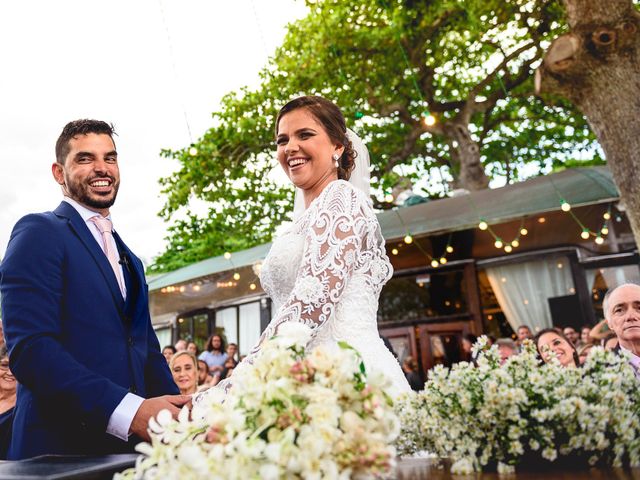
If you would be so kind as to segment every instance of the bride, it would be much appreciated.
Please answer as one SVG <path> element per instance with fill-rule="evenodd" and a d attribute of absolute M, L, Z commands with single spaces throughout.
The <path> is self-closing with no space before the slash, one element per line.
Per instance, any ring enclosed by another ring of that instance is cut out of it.
<path fill-rule="evenodd" d="M 303 96 L 290 101 L 280 110 L 276 122 L 277 157 L 281 166 L 297 189 L 293 225 L 275 240 L 263 264 L 260 275 L 261 284 L 272 299 L 276 313 L 257 344 L 239 368 L 245 367 L 259 351 L 263 341 L 277 334 L 280 326 L 286 322 L 301 322 L 311 327 L 313 333 L 309 347 L 325 344 L 338 348 L 338 341 L 344 341 L 360 352 L 368 372 L 376 371 L 385 374 L 392 382 L 392 396 L 411 390 L 397 361 L 380 338 L 377 327 L 377 310 L 380 291 L 392 274 L 392 267 L 386 254 L 380 228 L 369 197 L 369 159 L 367 150 L 356 135 L 346 129 L 344 117 L 336 105 L 320 96 Z"/>

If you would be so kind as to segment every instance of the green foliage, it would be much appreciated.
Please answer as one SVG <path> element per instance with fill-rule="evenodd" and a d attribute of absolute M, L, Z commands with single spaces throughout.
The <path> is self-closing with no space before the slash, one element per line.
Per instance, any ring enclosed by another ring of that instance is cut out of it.
<path fill-rule="evenodd" d="M 583 117 L 561 100 L 547 105 L 533 95 L 532 75 L 550 39 L 561 33 L 563 13 L 557 0 L 321 0 L 307 1 L 309 16 L 291 25 L 284 41 L 261 74 L 262 84 L 257 90 L 243 89 L 225 96 L 213 117 L 213 127 L 196 143 L 197 155 L 189 155 L 189 147 L 162 154 L 179 161 L 181 169 L 161 181 L 167 202 L 160 214 L 164 219 L 184 218 L 171 226 L 168 250 L 156 260 L 150 271 L 167 271 L 203 258 L 269 241 L 275 227 L 288 218 L 292 205 L 292 190 L 278 186 L 268 175 L 275 166 L 274 121 L 278 109 L 289 99 L 302 94 L 318 94 L 333 100 L 344 110 L 348 125 L 366 140 L 371 154 L 373 188 L 379 192 L 393 187 L 401 177 L 410 178 L 421 192 L 432 197 L 445 195 L 451 186 L 467 186 L 459 181 L 470 149 L 468 144 L 461 144 L 460 131 L 474 144 L 487 176 L 515 181 L 550 170 L 577 156 L 574 160 L 601 161 L 599 149 Z M 190 206 L 194 200 L 206 202 L 210 211 L 197 217 Z M 437 124 L 428 127 L 422 120 L 426 111 L 437 117 Z"/>

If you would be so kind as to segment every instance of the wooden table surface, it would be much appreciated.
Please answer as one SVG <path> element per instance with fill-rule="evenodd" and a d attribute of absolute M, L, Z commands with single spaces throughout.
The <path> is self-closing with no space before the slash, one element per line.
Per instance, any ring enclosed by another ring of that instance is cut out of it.
<path fill-rule="evenodd" d="M 495 473 L 479 473 L 468 475 L 454 475 L 450 473 L 450 464 L 446 462 L 439 462 L 435 459 L 425 458 L 408 458 L 399 460 L 395 475 L 390 478 L 396 478 L 400 480 L 418 480 L 422 479 L 439 480 L 509 480 L 536 480 L 540 479 L 549 480 L 640 480 L 640 469 L 626 469 L 612 468 L 608 469 L 594 468 L 586 470 L 562 470 L 555 472 L 526 472 L 509 475 L 499 475 Z"/>

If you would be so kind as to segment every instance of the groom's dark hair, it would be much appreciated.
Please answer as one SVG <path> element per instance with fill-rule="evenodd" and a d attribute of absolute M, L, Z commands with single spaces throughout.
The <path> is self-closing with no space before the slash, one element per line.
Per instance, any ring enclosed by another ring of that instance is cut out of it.
<path fill-rule="evenodd" d="M 300 108 L 304 108 L 311 113 L 318 122 L 322 124 L 327 134 L 332 141 L 340 145 L 344 146 L 345 149 L 339 161 L 338 174 L 338 178 L 348 180 L 355 165 L 354 161 L 356 157 L 356 153 L 353 148 L 352 144 L 347 135 L 346 123 L 343 115 L 340 109 L 332 102 L 320 96 L 301 96 L 290 101 L 282 107 L 277 116 L 275 128 L 277 137 L 278 133 L 279 122 L 284 115 Z"/>
<path fill-rule="evenodd" d="M 115 145 L 113 138 L 116 133 L 113 125 L 103 121 L 88 119 L 79 119 L 68 123 L 64 128 L 57 141 L 55 147 L 56 161 L 60 164 L 64 165 L 66 157 L 70 151 L 69 141 L 73 138 L 79 135 L 86 135 L 91 133 L 98 134 L 105 134 L 110 136 Z"/>

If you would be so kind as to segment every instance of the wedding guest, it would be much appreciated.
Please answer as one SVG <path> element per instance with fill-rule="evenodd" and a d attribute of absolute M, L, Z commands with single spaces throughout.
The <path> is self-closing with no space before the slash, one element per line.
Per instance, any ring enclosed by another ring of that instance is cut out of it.
<path fill-rule="evenodd" d="M 497 346 L 500 356 L 500 361 L 501 365 L 505 363 L 508 358 L 518 353 L 518 347 L 514 341 L 510 338 L 499 338 L 495 343 Z"/>
<path fill-rule="evenodd" d="M 604 319 L 599 322 L 593 327 L 591 329 L 589 333 L 589 337 L 593 343 L 599 342 L 604 339 L 606 339 L 610 337 L 612 333 L 607 323 L 606 319 Z"/>
<path fill-rule="evenodd" d="M 580 337 L 580 342 L 581 346 L 584 346 L 588 344 L 593 344 L 593 340 L 592 340 L 590 335 L 591 331 L 591 327 L 587 326 L 583 326 L 581 330 Z"/>
<path fill-rule="evenodd" d="M 198 347 L 196 343 L 192 341 L 190 342 L 188 342 L 186 350 L 191 353 L 195 356 L 198 357 Z"/>
<path fill-rule="evenodd" d="M 572 345 L 576 346 L 579 339 L 579 335 L 576 330 L 572 327 L 568 326 L 563 329 L 563 333 L 566 339 L 567 338 L 572 344 Z"/>
<path fill-rule="evenodd" d="M 214 376 L 218 375 L 219 379 L 221 373 L 224 368 L 224 364 L 228 357 L 225 351 L 225 343 L 222 337 L 218 334 L 212 334 L 209 338 L 206 344 L 205 349 L 199 357 L 199 359 L 204 360 L 209 367 L 210 373 Z"/>
<path fill-rule="evenodd" d="M 176 352 L 176 348 L 172 345 L 168 345 L 163 348 L 162 353 L 166 360 L 168 364 L 170 363 L 171 359 Z"/>
<path fill-rule="evenodd" d="M 424 382 L 420 376 L 418 372 L 418 366 L 416 361 L 413 357 L 409 356 L 404 359 L 402 366 L 402 369 L 412 390 L 417 391 L 421 391 L 424 387 Z"/>
<path fill-rule="evenodd" d="M 522 347 L 524 340 L 529 339 L 533 337 L 531 330 L 528 325 L 522 325 L 518 327 L 516 334 L 517 334 L 517 338 L 516 343 L 518 351 L 520 351 Z"/>
<path fill-rule="evenodd" d="M 594 346 L 594 344 L 592 343 L 588 343 L 584 345 L 578 350 L 579 361 L 580 365 L 583 365 L 587 358 L 591 350 Z"/>
<path fill-rule="evenodd" d="M 209 386 L 213 385 L 214 377 L 210 374 L 209 369 L 207 363 L 203 360 L 198 360 L 198 386 Z"/>
<path fill-rule="evenodd" d="M 187 341 L 183 339 L 179 339 L 176 343 L 174 347 L 176 351 L 176 352 L 185 351 L 187 347 Z"/>
<path fill-rule="evenodd" d="M 571 341 L 562 333 L 553 328 L 540 330 L 534 338 L 534 342 L 540 357 L 545 363 L 550 363 L 553 357 L 550 352 L 553 352 L 560 363 L 564 367 L 576 367 L 580 365 L 579 357 L 575 347 Z"/>
<path fill-rule="evenodd" d="M 232 358 L 236 361 L 236 356 L 238 349 L 238 347 L 236 343 L 229 343 L 226 350 L 227 356 L 228 358 Z"/>
<path fill-rule="evenodd" d="M 618 338 L 614 333 L 610 333 L 610 335 L 600 341 L 605 350 L 612 351 L 617 349 L 619 344 Z"/>
<path fill-rule="evenodd" d="M 461 347 L 461 360 L 469 362 L 473 361 L 472 354 L 472 346 L 476 343 L 477 339 L 476 335 L 470 334 L 466 334 L 462 336 Z"/>
<path fill-rule="evenodd" d="M 616 334 L 618 342 L 618 347 L 621 352 L 626 352 L 630 357 L 630 362 L 636 372 L 636 377 L 640 379 L 640 286 L 635 284 L 623 284 L 606 292 L 603 302 L 603 308 L 609 328 Z"/>
<path fill-rule="evenodd" d="M 9 363 L 9 359 L 6 345 L 0 345 L 0 460 L 6 460 L 8 449 L 10 444 L 13 421 L 14 409 L 16 402 L 16 392 L 17 382 L 10 369 Z"/>
<path fill-rule="evenodd" d="M 227 358 L 223 366 L 223 369 L 218 376 L 214 377 L 214 383 L 218 383 L 215 381 L 218 380 L 229 378 L 233 372 L 238 363 L 232 358 Z"/>
<path fill-rule="evenodd" d="M 197 359 L 193 354 L 185 350 L 176 353 L 171 360 L 170 367 L 174 381 L 178 387 L 182 395 L 188 395 L 196 393 L 197 387 Z"/>

